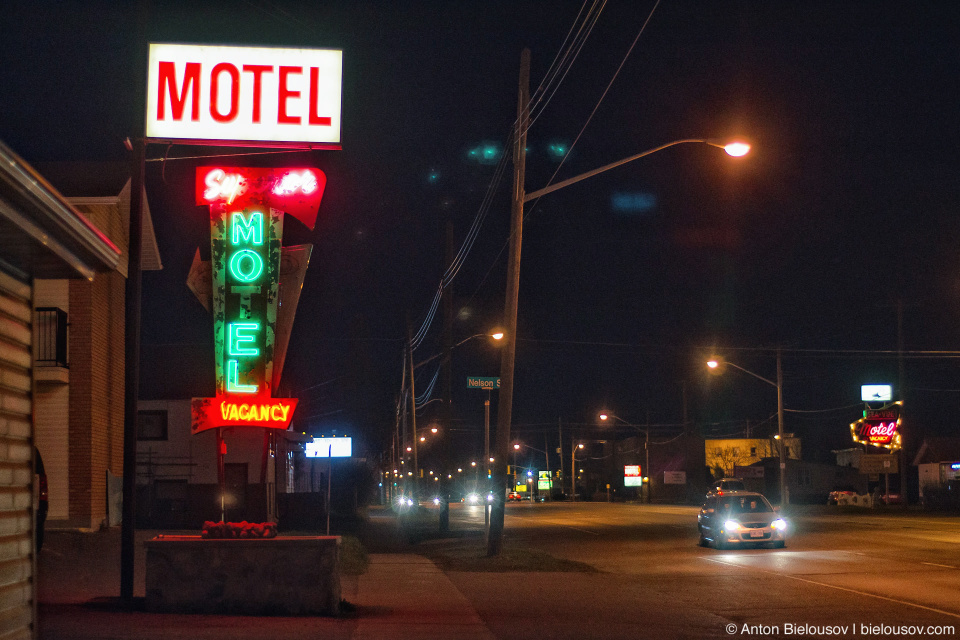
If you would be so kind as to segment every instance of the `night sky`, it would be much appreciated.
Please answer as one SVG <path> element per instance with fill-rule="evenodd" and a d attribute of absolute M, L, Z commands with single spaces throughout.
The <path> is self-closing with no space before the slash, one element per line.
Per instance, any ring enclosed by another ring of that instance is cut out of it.
<path fill-rule="evenodd" d="M 705 144 L 674 147 L 552 194 L 527 209 L 522 260 L 514 423 L 518 438 L 540 448 L 558 425 L 603 434 L 594 417 L 603 408 L 632 423 L 650 419 L 664 438 L 678 432 L 685 385 L 689 416 L 706 435 L 737 435 L 749 419 L 756 434 L 775 431 L 776 390 L 735 370 L 711 378 L 702 363 L 715 352 L 769 379 L 775 376 L 774 350 L 783 348 L 786 430 L 803 437 L 805 457 L 827 462 L 830 450 L 850 445 L 848 424 L 860 414 L 859 384 L 899 381 L 897 307 L 903 303 L 904 394 L 914 434 L 957 435 L 960 286 L 960 118 L 960 6 L 942 2 L 662 2 L 604 99 L 600 98 L 655 4 L 610 0 L 574 63 L 529 132 L 526 189 L 545 187 L 560 162 L 551 150 L 568 149 L 596 110 L 557 176 L 557 181 L 678 138 L 745 136 L 755 147 L 748 157 L 736 160 Z M 144 14 L 146 41 L 335 48 L 344 50 L 343 150 L 226 158 L 233 166 L 314 165 L 327 173 L 328 184 L 315 231 L 288 223 L 285 244 L 315 244 L 288 357 L 282 390 L 301 397 L 297 427 L 359 436 L 376 451 L 392 427 L 408 313 L 418 329 L 444 272 L 443 227 L 449 218 L 459 248 L 496 174 L 497 163 L 477 161 L 485 149 L 504 149 L 515 114 L 520 50 L 532 50 L 531 90 L 536 90 L 582 8 L 578 2 L 298 2 L 253 0 L 242 2 L 148 2 Z M 0 138 L 30 162 L 124 160 L 123 140 L 142 128 L 145 62 L 135 3 L 28 2 L 5 8 L 0 27 Z M 211 161 L 174 158 L 237 150 L 150 145 L 147 172 L 147 190 L 165 270 L 144 275 L 142 397 L 188 397 L 212 392 L 212 321 L 184 284 L 195 249 L 209 253 L 208 213 L 192 204 L 194 167 Z M 511 172 L 507 166 L 476 241 L 454 281 L 454 341 L 485 331 L 502 321 Z M 479 453 L 483 392 L 466 390 L 466 375 L 499 376 L 499 354 L 488 342 L 472 339 L 454 351 L 454 447 L 464 461 Z M 440 315 L 415 355 L 419 362 L 439 352 Z M 416 382 L 424 389 L 436 368 L 426 364 Z M 420 420 L 430 425 L 440 404 L 434 402 Z"/>

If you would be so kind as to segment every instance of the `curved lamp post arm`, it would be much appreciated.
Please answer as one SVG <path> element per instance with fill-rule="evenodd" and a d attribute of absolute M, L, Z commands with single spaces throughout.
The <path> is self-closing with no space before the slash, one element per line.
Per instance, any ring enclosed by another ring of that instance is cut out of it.
<path fill-rule="evenodd" d="M 779 385 L 775 382 L 746 369 L 735 364 L 731 362 L 724 360 L 724 364 L 735 368 L 766 383 L 772 386 L 780 388 Z"/>
<path fill-rule="evenodd" d="M 642 152 L 568 179 L 533 192 L 527 193 L 524 197 L 524 202 L 528 202 L 547 194 L 606 171 L 652 154 L 672 146 L 688 143 L 703 143 L 722 148 L 727 146 L 714 141 L 702 138 L 676 140 Z"/>
<path fill-rule="evenodd" d="M 468 337 L 460 341 L 450 348 L 453 349 L 458 347 L 471 340 L 482 337 L 490 337 L 497 340 L 501 339 L 494 337 L 494 334 L 484 333 L 479 333 Z M 424 365 L 442 356 L 442 353 L 438 353 L 414 365 L 414 369 L 418 369 Z"/>

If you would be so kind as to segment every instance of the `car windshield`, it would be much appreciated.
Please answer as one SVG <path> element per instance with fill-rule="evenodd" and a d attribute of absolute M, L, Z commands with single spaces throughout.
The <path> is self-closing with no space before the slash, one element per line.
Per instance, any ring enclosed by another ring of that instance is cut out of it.
<path fill-rule="evenodd" d="M 720 503 L 720 510 L 725 511 L 731 514 L 752 513 L 764 513 L 771 512 L 772 508 L 763 496 L 753 495 L 755 496 L 725 496 Z"/>

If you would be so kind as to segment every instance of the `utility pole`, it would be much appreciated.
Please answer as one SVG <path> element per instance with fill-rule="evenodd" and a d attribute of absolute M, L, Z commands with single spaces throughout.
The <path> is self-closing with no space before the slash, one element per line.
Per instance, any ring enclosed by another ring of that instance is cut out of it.
<path fill-rule="evenodd" d="M 505 339 L 506 343 L 503 348 L 501 367 L 501 383 L 496 440 L 497 452 L 494 467 L 494 489 L 487 552 L 487 556 L 499 556 L 502 551 L 505 501 L 506 469 L 510 443 L 517 325 L 517 317 L 525 187 L 525 152 L 529 114 L 530 49 L 523 49 L 521 56 L 517 114 L 513 136 L 514 148 L 514 187 L 512 197 L 511 232 L 504 312 Z"/>
<path fill-rule="evenodd" d="M 489 478 L 491 465 L 489 460 L 490 456 L 490 397 L 491 393 L 488 388 L 486 398 L 484 402 L 484 458 L 482 462 L 483 476 L 483 484 L 484 490 L 481 497 L 484 511 L 485 521 L 485 527 L 488 527 L 490 522 L 490 506 L 487 497 L 489 489 Z"/>
<path fill-rule="evenodd" d="M 414 499 L 419 501 L 419 482 L 418 445 L 416 423 L 415 374 L 413 356 L 412 331 L 410 322 L 408 317 L 407 325 L 408 333 L 408 356 L 409 360 L 408 364 L 410 373 L 410 391 L 412 443 L 413 465 L 413 477 Z"/>
<path fill-rule="evenodd" d="M 571 501 L 576 502 L 576 493 L 575 484 L 576 472 L 575 453 L 577 448 L 574 437 L 571 437 L 571 467 L 570 471 L 571 481 Z"/>
<path fill-rule="evenodd" d="M 898 394 L 901 402 L 900 409 L 901 433 L 901 447 L 899 451 L 899 463 L 900 485 L 901 507 L 906 509 L 908 505 L 907 498 L 906 475 L 906 452 L 907 440 L 904 436 L 904 428 L 903 416 L 905 404 L 905 372 L 904 349 L 903 316 L 903 300 L 902 295 L 897 298 L 897 314 L 898 382 Z M 889 474 L 887 474 L 887 481 L 889 485 Z M 889 497 L 889 486 L 887 486 L 887 493 Z"/>
<path fill-rule="evenodd" d="M 443 311 L 443 326 L 442 345 L 443 349 L 442 366 L 442 380 L 443 402 L 442 423 L 440 437 L 440 443 L 442 459 L 440 483 L 441 487 L 439 523 L 439 533 L 449 532 L 450 486 L 449 480 L 451 444 L 450 440 L 452 415 L 452 335 L 453 313 L 453 289 L 451 283 L 442 295 Z M 445 264 L 450 265 L 453 260 L 453 222 L 448 218 L 445 224 Z"/>
<path fill-rule="evenodd" d="M 780 472 L 779 476 L 780 484 L 781 506 L 785 506 L 789 504 L 789 498 L 786 479 L 786 458 L 785 453 L 784 416 L 782 391 L 783 383 L 782 364 L 781 349 L 777 348 L 777 384 L 776 382 L 777 393 L 778 432 L 780 444 L 779 449 Z"/>
<path fill-rule="evenodd" d="M 650 421 L 650 414 L 648 410 L 646 413 L 645 438 L 645 474 L 647 478 L 647 493 L 646 500 L 647 504 L 651 504 L 651 492 L 653 479 L 653 475 L 651 473 L 649 459 L 650 441 L 649 437 Z"/>
<path fill-rule="evenodd" d="M 558 416 L 558 433 L 559 437 L 558 442 L 558 455 L 560 463 L 560 474 L 561 484 L 560 489 L 563 494 L 563 483 L 564 479 L 563 466 L 562 437 L 562 420 L 560 416 Z"/>

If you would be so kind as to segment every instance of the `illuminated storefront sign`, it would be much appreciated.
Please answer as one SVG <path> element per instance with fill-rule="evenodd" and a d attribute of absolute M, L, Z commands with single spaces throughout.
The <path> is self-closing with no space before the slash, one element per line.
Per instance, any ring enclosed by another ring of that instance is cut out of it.
<path fill-rule="evenodd" d="M 901 445 L 901 436 L 899 432 L 900 422 L 900 402 L 880 410 L 866 410 L 864 417 L 850 425 L 851 433 L 854 442 L 861 444 L 866 444 L 889 449 L 899 449 Z"/>
<path fill-rule="evenodd" d="M 892 386 L 887 384 L 872 384 L 868 385 L 861 385 L 861 399 L 865 402 L 888 402 L 892 400 Z"/>
<path fill-rule="evenodd" d="M 197 169 L 196 203 L 209 206 L 211 225 L 211 277 L 215 340 L 216 397 L 193 399 L 193 432 L 224 426 L 252 426 L 287 429 L 297 402 L 292 399 L 275 399 L 272 395 L 283 221 L 285 210 L 312 229 L 325 185 L 325 174 L 312 168 L 282 169 L 203 167 Z"/>
<path fill-rule="evenodd" d="M 312 442 L 305 443 L 305 456 L 309 458 L 344 457 L 352 457 L 352 438 L 348 437 L 315 437 Z"/>
<path fill-rule="evenodd" d="M 341 50 L 216 46 L 151 43 L 149 54 L 146 136 L 156 140 L 241 142 L 267 146 L 273 144 L 327 148 L 340 148 L 342 54 Z"/>
<path fill-rule="evenodd" d="M 624 486 L 642 486 L 642 478 L 640 465 L 625 465 L 624 478 Z"/>

